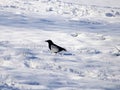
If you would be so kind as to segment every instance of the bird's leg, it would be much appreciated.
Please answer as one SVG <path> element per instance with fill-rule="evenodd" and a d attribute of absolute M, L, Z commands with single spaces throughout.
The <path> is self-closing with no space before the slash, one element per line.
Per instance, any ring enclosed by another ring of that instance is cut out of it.
<path fill-rule="evenodd" d="M 63 53 L 59 53 L 60 56 L 63 56 Z"/>

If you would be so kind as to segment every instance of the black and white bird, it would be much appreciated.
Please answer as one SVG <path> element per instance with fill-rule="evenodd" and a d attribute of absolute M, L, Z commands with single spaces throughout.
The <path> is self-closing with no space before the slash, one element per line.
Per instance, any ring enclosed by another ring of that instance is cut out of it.
<path fill-rule="evenodd" d="M 44 42 L 48 42 L 48 45 L 51 52 L 56 53 L 63 51 L 68 51 L 66 49 L 57 45 L 52 42 L 52 40 L 47 40 Z"/>

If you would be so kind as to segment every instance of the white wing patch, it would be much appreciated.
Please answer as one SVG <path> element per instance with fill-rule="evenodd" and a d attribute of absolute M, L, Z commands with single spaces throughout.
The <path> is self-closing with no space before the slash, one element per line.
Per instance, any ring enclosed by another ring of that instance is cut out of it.
<path fill-rule="evenodd" d="M 59 50 L 56 46 L 52 45 L 51 46 L 51 51 L 54 52 L 54 53 L 59 51 Z"/>

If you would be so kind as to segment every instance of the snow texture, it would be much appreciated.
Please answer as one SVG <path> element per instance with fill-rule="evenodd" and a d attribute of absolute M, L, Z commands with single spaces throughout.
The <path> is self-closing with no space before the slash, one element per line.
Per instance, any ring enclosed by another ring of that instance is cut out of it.
<path fill-rule="evenodd" d="M 120 1 L 108 0 L 97 0 L 93 2 L 94 0 L 48 0 L 1 0 L 0 3 L 0 90 L 120 90 L 120 5 Z M 51 53 L 45 40 L 51 39 L 54 43 L 63 47 L 67 49 L 67 52 L 61 52 L 57 54 Z"/>

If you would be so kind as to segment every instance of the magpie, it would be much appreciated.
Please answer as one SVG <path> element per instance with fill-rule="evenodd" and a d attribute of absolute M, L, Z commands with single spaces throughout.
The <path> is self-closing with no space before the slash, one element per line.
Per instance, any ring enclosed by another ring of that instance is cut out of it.
<path fill-rule="evenodd" d="M 56 53 L 63 51 L 68 51 L 66 49 L 57 45 L 52 42 L 52 40 L 47 40 L 44 42 L 48 42 L 48 46 L 51 52 Z"/>

